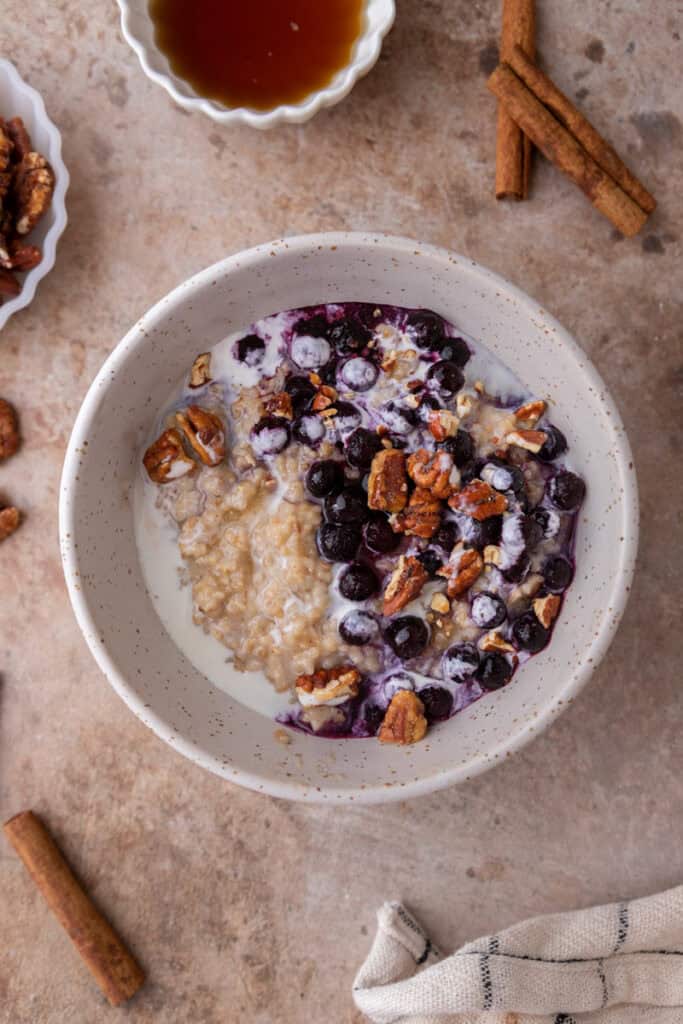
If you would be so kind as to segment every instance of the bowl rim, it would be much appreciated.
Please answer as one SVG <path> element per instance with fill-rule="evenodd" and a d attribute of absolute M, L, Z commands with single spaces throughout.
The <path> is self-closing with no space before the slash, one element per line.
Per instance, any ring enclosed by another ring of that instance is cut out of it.
<path fill-rule="evenodd" d="M 614 638 L 628 599 L 638 547 L 639 511 L 637 486 L 630 446 L 619 412 L 599 373 L 568 331 L 536 301 L 500 275 L 449 249 L 400 236 L 363 232 L 321 232 L 277 239 L 227 256 L 180 283 L 147 311 L 112 350 L 89 388 L 77 416 L 67 448 L 60 485 L 59 510 L 60 549 L 67 588 L 77 622 L 100 669 L 127 706 L 164 741 L 192 761 L 229 781 L 273 796 L 314 803 L 325 802 L 385 803 L 424 795 L 470 779 L 491 768 L 538 736 L 582 689 L 605 654 Z M 314 253 L 320 246 L 394 251 L 404 255 L 422 254 L 451 263 L 454 259 L 475 284 L 477 280 L 510 294 L 524 311 L 538 320 L 539 314 L 576 359 L 610 415 L 616 440 L 615 460 L 621 473 L 624 541 L 618 548 L 618 567 L 612 577 L 606 599 L 612 611 L 594 637 L 580 666 L 569 673 L 563 690 L 543 705 L 532 719 L 524 719 L 506 739 L 465 762 L 392 788 L 365 783 L 363 787 L 325 787 L 324 794 L 304 782 L 274 780 L 270 775 L 234 767 L 205 752 L 199 744 L 180 736 L 136 694 L 99 637 L 86 598 L 78 583 L 77 531 L 74 502 L 80 453 L 109 382 L 146 343 L 146 330 L 151 320 L 168 315 L 205 284 L 238 268 L 242 271 L 270 261 L 273 251 L 284 246 L 289 254 Z"/>
<path fill-rule="evenodd" d="M 70 176 L 62 158 L 62 143 L 60 131 L 48 115 L 43 98 L 39 92 L 22 78 L 14 64 L 6 58 L 0 58 L 0 70 L 5 71 L 14 84 L 17 90 L 23 92 L 32 102 L 36 120 L 41 122 L 51 140 L 52 148 L 49 158 L 55 173 L 55 187 L 51 203 L 51 210 L 55 218 L 44 239 L 41 262 L 24 276 L 20 293 L 0 306 L 0 331 L 13 314 L 27 307 L 33 301 L 38 284 L 52 269 L 55 263 L 57 244 L 67 225 L 67 216 L 65 198 L 70 182 Z"/>
<path fill-rule="evenodd" d="M 261 111 L 244 106 L 228 107 L 219 102 L 192 92 L 190 97 L 179 90 L 174 72 L 166 73 L 153 66 L 150 49 L 167 61 L 167 57 L 153 42 L 151 48 L 140 38 L 134 22 L 145 14 L 138 9 L 142 0 L 117 0 L 120 12 L 122 34 L 137 56 L 140 66 L 148 78 L 165 90 L 174 102 L 189 112 L 199 111 L 222 125 L 241 123 L 262 130 L 283 122 L 302 123 L 313 117 L 320 109 L 334 105 L 346 97 L 358 80 L 370 71 L 378 59 L 384 38 L 395 22 L 395 0 L 364 0 L 365 9 L 373 2 L 385 8 L 377 26 L 367 26 L 356 41 L 355 48 L 363 39 L 369 43 L 368 52 L 361 58 L 355 55 L 334 77 L 341 76 L 338 82 L 314 91 L 296 104 L 281 104 L 270 110 Z M 184 84 L 190 89 L 189 83 Z"/>

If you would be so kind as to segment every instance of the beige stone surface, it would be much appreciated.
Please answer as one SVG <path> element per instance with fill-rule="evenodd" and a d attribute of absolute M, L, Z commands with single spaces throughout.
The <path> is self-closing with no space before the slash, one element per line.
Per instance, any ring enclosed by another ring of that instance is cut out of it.
<path fill-rule="evenodd" d="M 683 22 L 679 4 L 637 0 L 594 4 L 545 0 L 540 16 L 539 45 L 549 69 L 631 162 L 661 204 L 642 237 L 621 241 L 572 186 L 539 161 L 530 203 L 498 206 L 492 198 L 495 105 L 483 86 L 495 55 L 499 0 L 398 0 L 399 16 L 378 65 L 343 104 L 308 123 L 263 133 L 225 128 L 179 110 L 144 75 L 119 33 L 114 2 L 86 5 L 73 0 L 4 0 L 3 52 L 44 96 L 62 135 L 72 182 L 68 203 L 70 222 L 53 269 L 30 308 L 13 318 L 0 337 L 0 392 L 20 407 L 25 441 L 22 453 L 0 468 L 0 488 L 26 511 L 26 524 L 0 551 L 0 817 L 30 806 L 44 814 L 89 888 L 130 941 L 149 972 L 149 984 L 125 1009 L 107 1008 L 10 850 L 0 839 L 0 1021 L 10 1024 L 97 1024 L 106 1020 L 206 1024 L 238 1021 L 343 1024 L 359 1021 L 350 997 L 351 978 L 370 941 L 378 903 L 399 896 L 421 916 L 445 948 L 528 915 L 649 892 L 683 880 L 680 507 L 681 261 L 683 142 L 680 77 Z M 274 801 L 231 786 L 189 764 L 139 724 L 101 677 L 76 627 L 63 584 L 57 544 L 57 497 L 63 452 L 78 407 L 96 369 L 127 328 L 160 296 L 191 273 L 230 252 L 281 234 L 335 228 L 391 230 L 453 247 L 500 271 L 540 300 L 578 337 L 613 390 L 632 438 L 644 505 L 641 552 L 632 601 L 610 653 L 583 694 L 547 733 L 504 765 L 469 784 L 417 801 L 380 808 L 317 808 Z"/>

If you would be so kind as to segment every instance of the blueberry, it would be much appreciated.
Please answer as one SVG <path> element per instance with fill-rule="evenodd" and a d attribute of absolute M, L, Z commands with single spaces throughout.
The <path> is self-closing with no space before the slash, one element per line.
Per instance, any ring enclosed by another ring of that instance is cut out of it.
<path fill-rule="evenodd" d="M 432 538 L 432 543 L 444 550 L 449 555 L 460 536 L 460 532 L 457 525 L 454 521 L 446 521 L 441 524 Z"/>
<path fill-rule="evenodd" d="M 482 551 L 487 546 L 496 544 L 500 541 L 503 520 L 501 516 L 491 516 L 484 520 L 476 520 L 468 516 L 460 516 L 459 521 L 462 538 L 466 546 Z"/>
<path fill-rule="evenodd" d="M 544 564 L 542 571 L 546 588 L 552 593 L 561 593 L 568 587 L 572 580 L 574 571 L 570 562 L 565 558 L 559 555 L 550 557 Z"/>
<path fill-rule="evenodd" d="M 237 340 L 235 347 L 235 356 L 238 361 L 245 363 L 251 367 L 257 366 L 262 362 L 265 352 L 265 341 L 253 333 Z"/>
<path fill-rule="evenodd" d="M 342 318 L 332 323 L 327 332 L 328 339 L 340 353 L 359 351 L 363 349 L 371 338 L 373 333 L 358 321 L 351 318 Z"/>
<path fill-rule="evenodd" d="M 451 647 L 445 652 L 442 662 L 442 667 L 445 678 L 455 683 L 464 683 L 475 674 L 480 662 L 480 656 L 477 647 L 470 643 L 461 643 Z"/>
<path fill-rule="evenodd" d="M 328 321 L 324 314 L 316 314 L 300 319 L 295 324 L 292 331 L 297 335 L 302 334 L 311 337 L 318 337 L 322 338 L 326 337 L 328 330 Z"/>
<path fill-rule="evenodd" d="M 386 713 L 386 709 L 376 704 L 366 704 L 363 713 L 363 719 L 369 735 L 375 735 L 381 725 Z"/>
<path fill-rule="evenodd" d="M 313 496 L 323 498 L 341 490 L 344 485 L 344 476 L 343 465 L 339 462 L 329 459 L 312 462 L 305 479 L 306 487 Z"/>
<path fill-rule="evenodd" d="M 425 570 L 431 578 L 435 578 L 438 570 L 443 566 L 443 560 L 433 548 L 429 548 L 417 555 L 417 559 L 423 566 Z"/>
<path fill-rule="evenodd" d="M 290 440 L 290 428 L 289 421 L 283 417 L 273 416 L 265 416 L 260 419 L 252 429 L 250 436 L 251 445 L 254 452 L 257 456 L 272 455 L 278 453 L 286 448 Z"/>
<path fill-rule="evenodd" d="M 367 496 L 361 487 L 347 487 L 335 493 L 328 493 L 323 502 L 323 514 L 326 521 L 337 524 L 365 522 L 371 515 L 367 505 Z"/>
<path fill-rule="evenodd" d="M 458 429 L 457 433 L 452 437 L 448 438 L 440 445 L 440 449 L 449 452 L 452 456 L 455 464 L 459 469 L 466 465 L 473 457 L 475 448 L 473 440 L 470 434 L 464 429 Z"/>
<path fill-rule="evenodd" d="M 517 467 L 500 462 L 486 462 L 480 473 L 482 479 L 495 489 L 501 492 L 511 491 L 520 492 L 524 490 L 524 477 L 521 471 Z"/>
<path fill-rule="evenodd" d="M 441 402 L 433 395 L 429 393 L 425 393 L 420 396 L 420 403 L 418 411 L 418 415 L 423 421 L 428 422 L 430 412 L 440 410 L 442 406 Z"/>
<path fill-rule="evenodd" d="M 545 508 L 537 507 L 532 511 L 531 515 L 541 529 L 544 538 L 551 539 L 557 536 L 561 523 L 560 517 L 558 512 Z"/>
<path fill-rule="evenodd" d="M 323 421 L 316 415 L 310 414 L 298 418 L 292 422 L 291 429 L 292 439 L 298 443 L 314 448 L 320 443 L 325 434 L 325 429 Z"/>
<path fill-rule="evenodd" d="M 352 432 L 346 441 L 345 450 L 346 458 L 350 465 L 362 469 L 369 469 L 375 454 L 382 450 L 383 446 L 380 438 L 375 432 L 359 427 Z"/>
<path fill-rule="evenodd" d="M 429 686 L 419 691 L 418 695 L 424 706 L 424 712 L 428 722 L 430 723 L 447 719 L 451 713 L 453 705 L 453 697 L 449 690 L 438 686 Z"/>
<path fill-rule="evenodd" d="M 400 436 L 410 433 L 419 420 L 417 411 L 401 405 L 393 401 L 389 401 L 379 411 L 380 418 L 390 431 Z"/>
<path fill-rule="evenodd" d="M 408 315 L 406 323 L 406 330 L 417 347 L 424 349 L 437 349 L 444 340 L 445 332 L 445 326 L 443 320 L 436 314 L 428 310 L 418 310 Z"/>
<path fill-rule="evenodd" d="M 367 522 L 363 529 L 363 534 L 366 547 L 372 552 L 378 554 L 383 554 L 395 550 L 400 542 L 400 536 L 394 532 L 386 518 L 377 518 Z"/>
<path fill-rule="evenodd" d="M 545 462 L 550 462 L 562 454 L 567 450 L 567 442 L 563 433 L 556 426 L 550 425 L 542 428 L 547 437 L 538 454 L 538 458 Z"/>
<path fill-rule="evenodd" d="M 339 435 L 345 436 L 357 428 L 362 421 L 362 413 L 356 406 L 349 402 L 341 401 L 337 401 L 334 406 L 337 411 L 336 416 L 332 418 L 332 425 Z"/>
<path fill-rule="evenodd" d="M 518 583 L 522 581 L 528 573 L 530 566 L 530 561 L 526 552 L 522 552 L 509 566 L 502 570 L 503 577 L 509 582 Z"/>
<path fill-rule="evenodd" d="M 549 638 L 549 631 L 544 628 L 533 612 L 527 612 L 514 621 L 512 627 L 512 636 L 517 646 L 521 649 L 535 654 L 546 646 Z"/>
<path fill-rule="evenodd" d="M 582 479 L 570 471 L 562 470 L 551 478 L 547 485 L 548 496 L 555 507 L 565 511 L 575 510 L 581 503 L 585 494 L 585 485 Z"/>
<path fill-rule="evenodd" d="M 291 340 L 290 354 L 294 363 L 302 369 L 309 370 L 316 370 L 325 365 L 329 360 L 331 353 L 330 345 L 325 339 L 302 334 L 295 337 Z"/>
<path fill-rule="evenodd" d="M 353 563 L 344 570 L 339 579 L 339 589 L 342 596 L 351 601 L 364 601 L 376 593 L 379 588 L 379 581 L 371 568 L 361 563 Z"/>
<path fill-rule="evenodd" d="M 489 691 L 501 688 L 509 681 L 512 675 L 512 667 L 502 654 L 490 652 L 483 655 L 475 675 L 482 689 Z"/>
<path fill-rule="evenodd" d="M 362 646 L 367 644 L 379 635 L 379 627 L 376 617 L 369 612 L 362 610 L 353 610 L 346 615 L 339 624 L 339 633 L 342 639 L 348 644 L 356 646 Z"/>
<path fill-rule="evenodd" d="M 522 521 L 522 531 L 525 542 L 529 549 L 533 549 L 544 538 L 544 531 L 541 525 L 536 518 L 531 515 L 525 514 Z"/>
<path fill-rule="evenodd" d="M 424 620 L 415 616 L 408 615 L 397 618 L 390 622 L 385 631 L 384 635 L 387 642 L 397 656 L 402 660 L 408 660 L 416 657 L 423 652 L 429 640 L 429 629 Z"/>
<path fill-rule="evenodd" d="M 452 397 L 461 389 L 464 383 L 464 376 L 461 370 L 454 362 L 445 360 L 434 363 L 427 372 L 427 379 L 435 384 L 437 388 L 444 397 Z"/>
<path fill-rule="evenodd" d="M 357 526 L 348 524 L 323 523 L 319 528 L 316 537 L 318 549 L 324 559 L 334 562 L 351 562 L 355 556 L 361 541 L 360 531 Z"/>
<path fill-rule="evenodd" d="M 482 629 L 492 629 L 502 624 L 507 616 L 507 609 L 503 599 L 492 593 L 483 591 L 476 594 L 471 603 L 470 616 L 473 622 Z"/>
<path fill-rule="evenodd" d="M 356 356 L 349 359 L 342 365 L 340 375 L 342 383 L 352 390 L 362 392 L 370 389 L 375 383 L 379 374 L 377 366 L 372 361 Z"/>
<path fill-rule="evenodd" d="M 460 368 L 465 366 L 471 357 L 471 352 L 466 342 L 459 336 L 454 338 L 445 338 L 439 349 L 440 359 L 455 363 Z"/>
<path fill-rule="evenodd" d="M 294 411 L 298 416 L 307 410 L 316 393 L 316 389 L 307 377 L 296 375 L 290 375 L 286 381 L 284 387 L 285 391 L 290 394 Z"/>

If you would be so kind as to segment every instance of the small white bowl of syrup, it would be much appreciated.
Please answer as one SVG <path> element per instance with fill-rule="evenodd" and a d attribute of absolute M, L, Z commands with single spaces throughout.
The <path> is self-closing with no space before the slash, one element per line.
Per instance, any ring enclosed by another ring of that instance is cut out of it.
<path fill-rule="evenodd" d="M 221 124 L 243 123 L 262 130 L 283 122 L 305 122 L 321 108 L 336 104 L 348 94 L 355 82 L 370 70 L 379 56 L 383 38 L 394 23 L 395 0 L 191 0 L 119 0 L 124 37 L 136 53 L 147 76 L 162 87 L 187 111 L 200 111 Z"/>

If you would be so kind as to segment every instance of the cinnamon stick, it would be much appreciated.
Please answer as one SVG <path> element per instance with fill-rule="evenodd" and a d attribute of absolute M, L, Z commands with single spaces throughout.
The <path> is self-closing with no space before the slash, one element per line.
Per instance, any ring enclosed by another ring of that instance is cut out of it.
<path fill-rule="evenodd" d="M 632 236 L 642 228 L 648 215 L 596 162 L 515 73 L 509 65 L 501 64 L 488 79 L 488 88 L 501 101 L 512 118 L 543 154 L 579 186 L 597 209 L 610 219 L 616 228 L 626 236 Z"/>
<path fill-rule="evenodd" d="M 617 153 L 552 81 L 527 56 L 523 49 L 516 45 L 504 59 L 512 68 L 516 74 L 582 146 L 602 169 L 647 213 L 653 212 L 656 206 L 655 199 L 625 165 Z"/>
<path fill-rule="evenodd" d="M 512 198 L 519 200 L 526 198 L 528 191 L 531 157 L 531 143 L 508 113 L 503 104 L 498 105 L 495 194 L 497 199 Z M 515 46 L 519 45 L 531 60 L 535 54 L 535 0 L 503 0 L 500 58 L 501 62 L 509 62 Z"/>
<path fill-rule="evenodd" d="M 67 932 L 110 1004 L 117 1006 L 132 996 L 144 982 L 144 973 L 123 943 L 81 887 L 43 823 L 30 811 L 24 811 L 4 823 L 4 832 L 53 912 Z"/>

